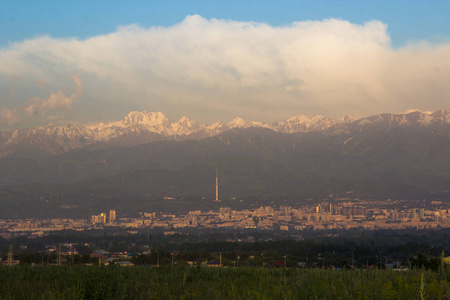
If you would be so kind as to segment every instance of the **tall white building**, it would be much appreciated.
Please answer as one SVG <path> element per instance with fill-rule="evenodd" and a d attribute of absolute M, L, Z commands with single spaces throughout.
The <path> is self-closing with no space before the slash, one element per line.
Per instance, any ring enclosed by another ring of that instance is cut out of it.
<path fill-rule="evenodd" d="M 110 210 L 109 213 L 109 222 L 113 222 L 116 221 L 116 211 L 114 210 Z"/>
<path fill-rule="evenodd" d="M 101 215 L 93 215 L 91 219 L 93 224 L 105 224 L 106 222 L 106 214 L 104 213 L 99 214 Z"/>

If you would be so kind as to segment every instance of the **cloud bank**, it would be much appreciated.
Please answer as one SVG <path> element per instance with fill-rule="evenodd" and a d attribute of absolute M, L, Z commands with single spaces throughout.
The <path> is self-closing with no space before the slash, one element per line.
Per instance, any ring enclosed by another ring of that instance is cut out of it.
<path fill-rule="evenodd" d="M 143 28 L 133 25 L 118 28 L 117 32 L 84 40 L 72 39 L 56 39 L 44 36 L 21 42 L 0 50 L 0 80 L 5 81 L 15 75 L 21 79 L 14 90 L 38 91 L 41 85 L 63 86 L 68 76 L 79 74 L 76 80 L 82 78 L 85 91 L 77 104 L 76 114 L 88 115 L 97 109 L 103 118 L 126 114 L 129 110 L 144 109 L 150 111 L 161 111 L 172 117 L 187 115 L 203 121 L 232 118 L 237 116 L 260 121 L 275 121 L 299 114 L 324 114 L 331 117 L 349 113 L 361 116 L 384 112 L 397 112 L 412 108 L 427 110 L 450 106 L 450 44 L 431 45 L 425 42 L 413 42 L 398 49 L 392 49 L 386 25 L 375 20 L 361 25 L 334 19 L 298 22 L 282 27 L 273 27 L 266 24 L 226 20 L 206 19 L 195 15 L 186 17 L 184 21 L 171 27 L 159 27 Z M 19 121 L 10 113 L 23 107 L 29 113 L 42 110 L 69 110 L 81 92 L 68 97 L 61 92 L 53 93 L 46 99 L 32 103 L 27 99 L 4 99 L 1 120 Z M 78 117 L 73 111 L 72 118 Z"/>
<path fill-rule="evenodd" d="M 36 97 L 29 99 L 25 105 L 15 108 L 10 109 L 6 108 L 2 108 L 0 111 L 0 122 L 6 123 L 10 125 L 17 123 L 24 119 L 27 119 L 34 116 L 44 117 L 51 119 L 55 117 L 55 113 L 64 115 L 72 110 L 73 102 L 83 93 L 82 83 L 78 75 L 74 75 L 73 80 L 75 84 L 75 89 L 71 96 L 65 95 L 61 90 L 56 92 L 51 92 L 47 99 L 43 99 Z M 42 80 L 38 80 L 38 83 L 41 87 L 46 83 Z"/>

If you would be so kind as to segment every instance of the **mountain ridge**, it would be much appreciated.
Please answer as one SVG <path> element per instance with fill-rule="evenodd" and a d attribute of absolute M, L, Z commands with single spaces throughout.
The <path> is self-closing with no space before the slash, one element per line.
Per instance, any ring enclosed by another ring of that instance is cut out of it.
<path fill-rule="evenodd" d="M 133 111 L 126 115 L 122 120 L 85 126 L 78 124 L 70 124 L 63 126 L 57 126 L 51 125 L 28 129 L 17 129 L 13 131 L 0 131 L 0 159 L 11 156 L 20 157 L 33 157 L 45 155 L 57 155 L 75 149 L 81 149 L 93 145 L 99 148 L 106 148 L 116 146 L 131 146 L 161 140 L 174 140 L 201 139 L 217 135 L 233 128 L 245 128 L 256 127 L 269 129 L 286 134 L 317 131 L 337 133 L 356 126 L 361 128 L 417 125 L 424 126 L 436 123 L 450 124 L 450 109 L 439 109 L 433 112 L 424 112 L 417 110 L 409 110 L 403 113 L 395 114 L 380 114 L 362 118 L 347 115 L 334 119 L 318 115 L 311 117 L 299 115 L 290 118 L 285 121 L 270 123 L 247 121 L 238 117 L 227 123 L 220 121 L 210 124 L 200 123 L 185 116 L 175 121 L 170 119 L 161 112 L 144 112 Z"/>
<path fill-rule="evenodd" d="M 264 127 L 234 127 L 219 134 L 205 138 L 174 140 L 153 132 L 145 131 L 149 142 L 141 144 L 124 144 L 120 137 L 108 140 L 109 145 L 99 143 L 50 156 L 30 157 L 11 157 L 0 159 L 0 216 L 25 215 L 13 208 L 18 207 L 32 216 L 39 206 L 46 211 L 62 212 L 55 209 L 60 205 L 82 205 L 96 210 L 112 204 L 116 208 L 142 211 L 164 209 L 164 197 L 168 195 L 179 199 L 190 198 L 189 203 L 181 201 L 176 204 L 193 209 L 212 203 L 214 198 L 215 170 L 220 170 L 221 199 L 250 199 L 278 203 L 276 199 L 284 199 L 293 203 L 307 199 L 322 200 L 331 195 L 347 197 L 349 191 L 354 199 L 409 199 L 450 200 L 448 188 L 450 184 L 450 133 L 449 110 L 439 110 L 431 113 L 412 111 L 405 114 L 383 114 L 331 126 L 326 129 L 306 132 L 285 133 Z M 142 133 L 128 133 L 127 138 L 135 137 L 142 142 Z M 63 129 L 51 128 L 51 132 L 59 133 Z"/>

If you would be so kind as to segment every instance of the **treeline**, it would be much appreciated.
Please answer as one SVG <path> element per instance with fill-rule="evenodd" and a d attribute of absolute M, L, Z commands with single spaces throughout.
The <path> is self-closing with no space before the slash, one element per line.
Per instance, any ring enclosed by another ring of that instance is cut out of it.
<path fill-rule="evenodd" d="M 143 232 L 135 235 L 118 234 L 109 232 L 98 232 L 94 235 L 84 232 L 76 234 L 72 232 L 49 235 L 38 238 L 19 237 L 10 239 L 0 238 L 0 255 L 5 261 L 11 244 L 16 258 L 27 264 L 50 264 L 56 260 L 56 251 L 52 251 L 61 244 L 63 252 L 73 247 L 79 254 L 66 256 L 67 263 L 79 264 L 96 263 L 96 257 L 92 257 L 93 252 L 100 249 L 110 253 L 119 252 L 136 253 L 133 257 L 127 258 L 137 264 L 157 264 L 158 256 L 160 265 L 175 263 L 181 264 L 196 260 L 209 262 L 222 259 L 222 265 L 238 265 L 259 266 L 286 265 L 290 267 L 302 266 L 309 267 L 361 268 L 369 266 L 400 265 L 407 267 L 419 265 L 433 270 L 435 262 L 425 263 L 423 259 L 440 258 L 443 251 L 445 256 L 449 256 L 450 230 L 428 231 L 387 231 L 349 231 L 337 233 L 330 231 L 303 232 L 304 236 L 303 240 L 279 239 L 272 235 L 273 241 L 263 241 L 268 238 L 261 232 L 226 233 L 216 232 L 205 234 L 185 233 L 169 235 Z M 256 242 L 242 242 L 248 240 L 249 236 Z"/>
<path fill-rule="evenodd" d="M 93 249 L 87 250 L 85 253 L 69 254 L 63 252 L 58 258 L 58 249 L 51 252 L 34 252 L 30 253 L 20 252 L 14 253 L 14 260 L 18 260 L 23 265 L 53 265 L 57 264 L 72 265 L 97 265 L 114 264 L 120 261 L 129 261 L 136 265 L 158 266 L 179 265 L 209 265 L 229 267 L 236 267 L 293 268 L 354 269 L 360 268 L 397 269 L 423 269 L 437 272 L 448 267 L 444 259 L 445 252 L 438 256 L 430 256 L 421 252 L 411 254 L 404 260 L 392 260 L 387 251 L 385 256 L 381 253 L 371 256 L 369 251 L 365 253 L 363 248 L 354 248 L 347 255 L 337 252 L 323 252 L 317 253 L 315 249 L 307 249 L 305 253 L 303 249 L 283 252 L 274 250 L 250 251 L 245 250 L 235 251 L 223 251 L 213 252 L 201 250 L 193 251 L 169 251 L 160 249 L 141 252 L 127 252 L 115 253 Z M 1 259 L 6 262 L 9 254 L 4 252 Z"/>

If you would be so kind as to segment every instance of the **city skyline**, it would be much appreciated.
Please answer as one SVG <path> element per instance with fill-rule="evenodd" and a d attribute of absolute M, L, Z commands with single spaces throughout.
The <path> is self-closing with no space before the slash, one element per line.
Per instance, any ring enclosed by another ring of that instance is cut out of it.
<path fill-rule="evenodd" d="M 299 205 L 292 207 L 288 205 L 270 206 L 264 206 L 242 209 L 235 209 L 228 207 L 222 207 L 211 210 L 192 210 L 182 213 L 164 211 L 140 212 L 136 214 L 122 214 L 113 210 L 109 210 L 109 218 L 105 211 L 88 218 L 87 214 L 84 218 L 50 218 L 0 219 L 0 236 L 7 238 L 27 232 L 29 235 L 42 236 L 49 232 L 56 232 L 64 230 L 86 231 L 106 227 L 118 229 L 122 228 L 135 229 L 160 229 L 169 234 L 174 234 L 177 230 L 192 229 L 203 231 L 210 229 L 256 229 L 263 232 L 274 231 L 288 231 L 302 233 L 306 230 L 341 230 L 356 229 L 373 230 L 392 229 L 396 230 L 411 229 L 425 230 L 450 228 L 450 211 L 445 203 L 438 201 L 409 203 L 405 201 L 380 201 L 376 202 L 350 198 L 337 198 L 322 201 L 316 205 Z"/>

